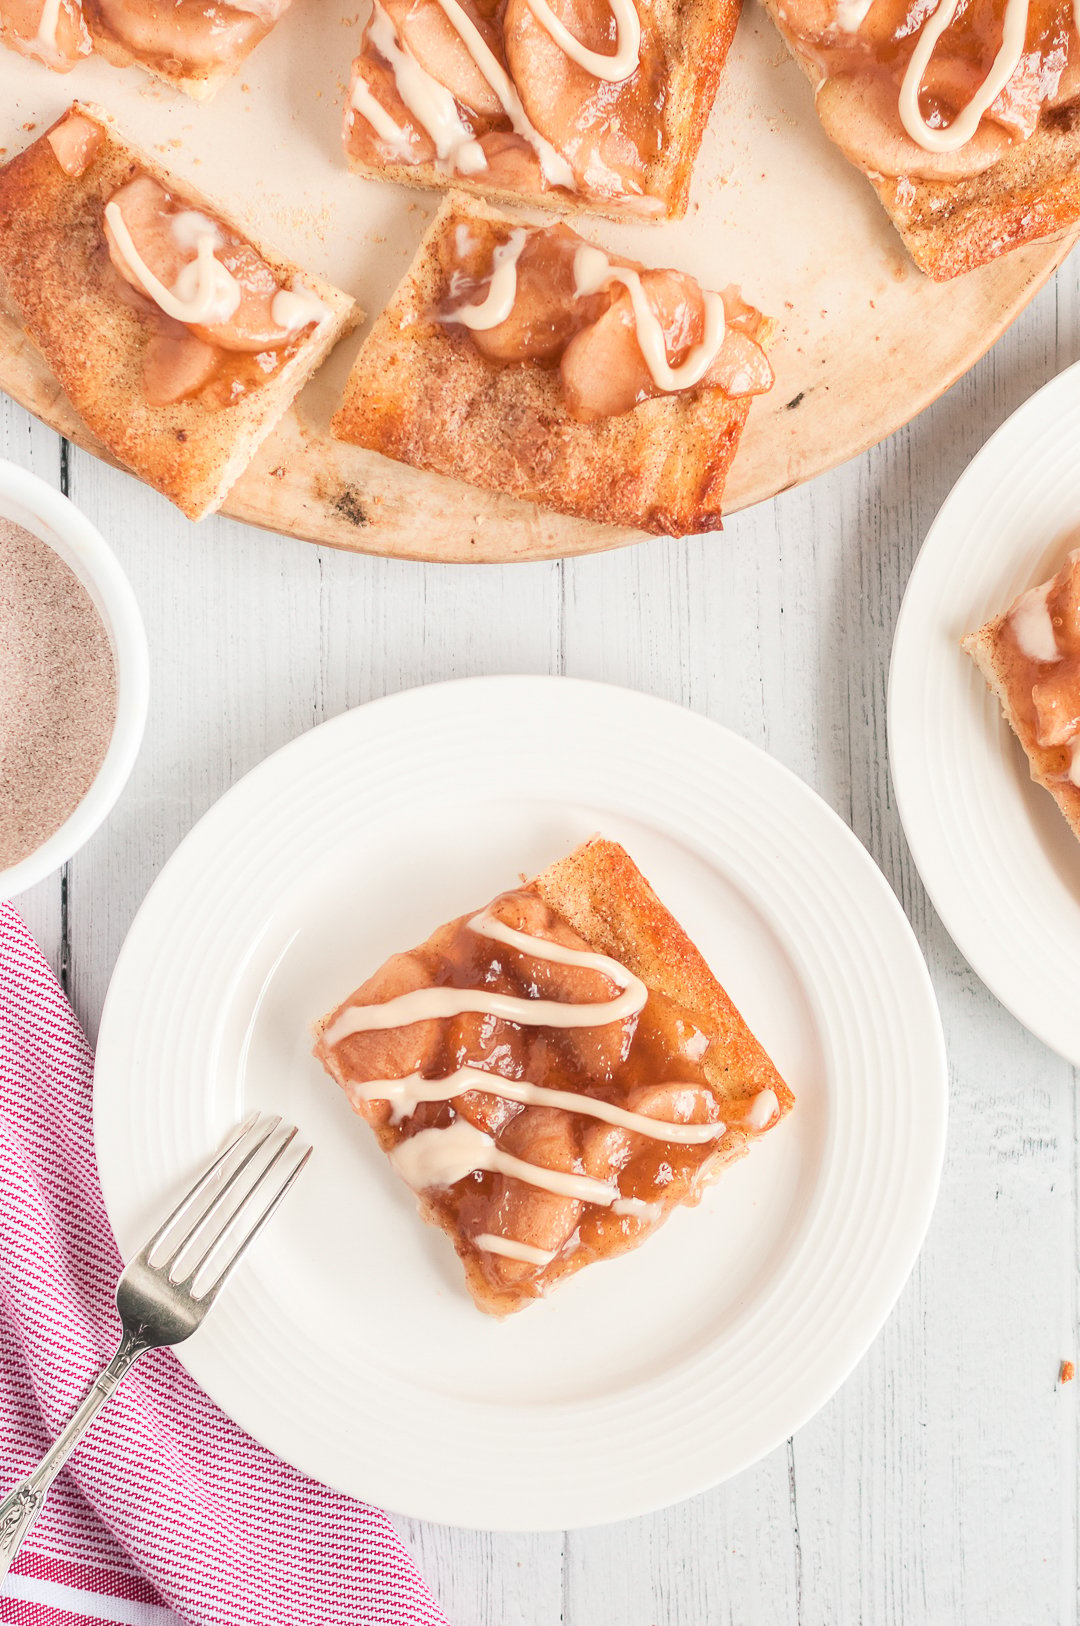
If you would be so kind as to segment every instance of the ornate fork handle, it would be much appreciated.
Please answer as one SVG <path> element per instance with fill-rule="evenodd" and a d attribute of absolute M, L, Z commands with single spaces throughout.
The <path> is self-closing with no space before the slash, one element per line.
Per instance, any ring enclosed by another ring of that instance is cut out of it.
<path fill-rule="evenodd" d="M 311 1157 L 311 1145 L 296 1156 L 297 1126 L 284 1124 L 279 1115 L 255 1113 L 227 1137 L 225 1145 L 139 1253 L 128 1262 L 117 1285 L 116 1302 L 123 1332 L 121 1344 L 62 1433 L 38 1465 L 0 1504 L 0 1583 L 6 1575 L 23 1539 L 40 1512 L 52 1481 L 136 1360 L 149 1348 L 177 1345 L 197 1330 L 241 1258 L 276 1210 Z"/>
<path fill-rule="evenodd" d="M 143 1324 L 126 1326 L 118 1349 L 91 1387 L 86 1397 L 65 1428 L 34 1470 L 0 1502 L 0 1581 L 6 1575 L 24 1538 L 40 1512 L 51 1484 L 73 1450 L 82 1439 L 99 1413 L 138 1358 L 156 1343 Z"/>

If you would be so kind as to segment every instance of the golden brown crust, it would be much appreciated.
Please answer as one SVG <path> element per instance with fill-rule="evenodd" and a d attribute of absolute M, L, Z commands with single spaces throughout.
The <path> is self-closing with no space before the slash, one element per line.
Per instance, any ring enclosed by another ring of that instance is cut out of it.
<path fill-rule="evenodd" d="M 623 847 L 597 835 L 535 877 L 529 886 L 595 949 L 622 962 L 653 991 L 663 994 L 689 1011 L 702 1031 L 723 1050 L 724 1064 L 706 1068 L 710 1083 L 723 1103 L 746 1102 L 766 1088 L 775 1091 L 784 1116 L 795 1101 L 770 1059 L 685 931 L 669 912 Z M 738 1156 L 744 1153 L 749 1136 L 742 1130 L 731 1129 L 728 1135 L 740 1137 Z"/>
<path fill-rule="evenodd" d="M 918 268 L 937 281 L 950 280 L 1023 245 L 1068 233 L 1080 224 L 1080 103 L 1073 102 L 1056 109 L 1045 109 L 1037 129 L 1027 141 L 1016 143 L 999 161 L 978 175 L 942 181 L 887 176 L 863 169 Z M 798 41 L 785 28 L 780 0 L 765 0 L 766 6 L 795 59 L 817 90 L 822 80 L 821 68 L 800 50 Z"/>
<path fill-rule="evenodd" d="M 794 1096 L 693 943 L 620 845 L 597 835 L 536 876 L 527 887 L 572 928 L 590 949 L 619 960 L 653 992 L 678 1003 L 719 1051 L 704 1069 L 726 1119 L 744 1117 L 750 1102 L 764 1089 L 775 1092 L 781 1119 L 794 1107 Z M 437 1205 L 420 1197 L 420 1212 L 427 1222 L 447 1232 L 461 1260 L 470 1292 L 479 1308 L 494 1315 L 513 1313 L 532 1300 L 512 1286 L 499 1288 L 484 1271 L 474 1248 L 459 1236 Z M 746 1155 L 753 1140 L 763 1134 L 733 1120 L 710 1153 L 696 1180 L 694 1196 L 662 1205 L 668 1213 L 697 1199 L 728 1165 Z M 346 1088 L 349 1082 L 335 1052 L 322 1040 L 322 1034 L 356 999 L 356 993 L 315 1025 L 315 1055 L 338 1084 Z M 572 1250 L 545 1271 L 549 1287 L 593 1261 L 583 1250 Z M 638 1247 L 656 1228 L 645 1225 L 610 1248 L 611 1256 Z M 397 1133 L 388 1123 L 368 1119 L 384 1153 L 397 1145 Z"/>
<path fill-rule="evenodd" d="M 4 295 L 80 416 L 114 456 L 196 520 L 217 507 L 301 387 L 342 334 L 360 318 L 350 297 L 257 243 L 222 210 L 176 180 L 150 158 L 118 137 L 102 110 L 76 102 L 75 109 L 103 128 L 103 144 L 81 178 L 64 173 L 44 135 L 0 170 L 0 281 Z M 149 330 L 143 314 L 118 297 L 108 277 L 103 234 L 103 204 L 116 189 L 141 170 L 196 207 L 208 209 L 252 244 L 285 285 L 301 276 L 335 314 L 322 332 L 303 342 L 269 382 L 249 391 L 238 403 L 215 411 L 192 399 L 161 407 L 148 406 L 142 386 L 142 363 Z"/>
<path fill-rule="evenodd" d="M 739 18 L 742 0 L 651 0 L 648 19 L 659 38 L 669 68 L 668 91 L 663 112 L 660 156 L 647 169 L 645 196 L 661 200 L 664 208 L 654 215 L 634 207 L 635 200 L 584 199 L 558 191 L 522 192 L 485 187 L 481 180 L 444 172 L 435 163 L 369 165 L 349 157 L 350 166 L 357 174 L 426 189 L 451 189 L 506 206 L 533 206 L 568 215 L 584 212 L 616 220 L 634 219 L 649 223 L 681 218 L 686 212 L 693 170 Z"/>
<path fill-rule="evenodd" d="M 936 281 L 946 280 L 974 269 L 1020 246 L 1075 230 L 1080 220 L 1080 104 L 1072 103 L 1055 110 L 1048 110 L 1031 138 L 1009 150 L 996 165 L 979 175 L 949 182 L 901 181 L 881 176 L 869 177 L 916 264 Z"/>
<path fill-rule="evenodd" d="M 1059 755 L 1040 747 L 1034 739 L 1026 738 L 1011 695 L 1004 666 L 999 657 L 999 640 L 1008 612 L 988 622 L 980 629 L 966 636 L 960 645 L 975 663 L 993 693 L 999 701 L 1004 716 L 1028 756 L 1032 779 L 1046 789 L 1054 798 L 1076 836 L 1080 840 L 1080 788 L 1060 779 L 1055 771 Z"/>
<path fill-rule="evenodd" d="M 583 424 L 567 412 L 558 371 L 532 363 L 502 366 L 487 360 L 465 334 L 431 319 L 442 292 L 438 243 L 464 221 L 504 223 L 508 217 L 483 204 L 453 193 L 444 202 L 421 243 L 414 263 L 362 346 L 331 429 L 337 437 L 409 464 L 597 522 L 635 526 L 659 534 L 682 535 L 720 529 L 723 489 L 749 409 L 749 400 L 732 401 L 715 387 L 645 401 L 628 413 Z"/>
<path fill-rule="evenodd" d="M 134 67 L 200 101 L 210 101 L 223 84 L 234 76 L 243 58 L 234 64 L 222 65 L 189 74 L 173 72 L 166 65 L 158 65 L 134 53 L 118 39 L 94 26 L 90 18 L 94 53 L 119 68 Z M 250 50 L 258 42 L 253 40 Z"/>

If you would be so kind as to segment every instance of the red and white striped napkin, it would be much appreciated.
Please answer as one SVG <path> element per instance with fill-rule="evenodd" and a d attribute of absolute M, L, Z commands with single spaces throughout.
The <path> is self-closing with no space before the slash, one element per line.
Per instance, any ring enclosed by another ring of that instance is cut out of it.
<path fill-rule="evenodd" d="M 144 1355 L 59 1478 L 0 1595 L 0 1621 L 27 1626 L 81 1626 L 90 1622 L 122 1622 L 132 1626 L 262 1626 L 446 1626 L 385 1514 L 306 1479 L 248 1437 L 217 1409 L 167 1350 Z M 59 986 L 14 908 L 0 904 L 0 1495 L 26 1473 L 69 1417 L 119 1338 L 113 1294 L 121 1264 L 102 1202 L 93 1151 L 91 1121 L 92 1054 Z"/>

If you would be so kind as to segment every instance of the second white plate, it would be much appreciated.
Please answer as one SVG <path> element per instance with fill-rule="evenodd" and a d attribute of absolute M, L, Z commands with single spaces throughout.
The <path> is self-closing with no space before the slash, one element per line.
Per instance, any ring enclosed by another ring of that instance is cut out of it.
<path fill-rule="evenodd" d="M 707 1487 L 753 1462 L 806 1420 L 841 1384 L 895 1302 L 925 1234 L 938 1182 L 947 1112 L 941 1025 L 923 961 L 894 895 L 852 833 L 811 791 L 765 754 L 697 715 L 634 693 L 570 680 L 500 677 L 412 691 L 343 715 L 276 754 L 230 791 L 185 840 L 149 894 L 124 946 L 105 1008 L 97 1061 L 96 1126 L 103 1190 L 122 1250 L 130 1255 L 231 1123 L 256 1105 L 280 1108 L 316 1143 L 316 1159 L 197 1338 L 177 1351 L 195 1377 L 240 1424 L 301 1469 L 359 1497 L 434 1520 L 494 1528 L 559 1528 L 627 1517 Z M 584 1273 L 504 1324 L 474 1310 L 447 1240 L 420 1222 L 369 1133 L 310 1056 L 310 1026 L 387 955 L 560 855 L 598 828 L 624 843 L 700 947 L 795 1090 L 796 1112 L 692 1210 L 679 1213 L 641 1251 Z"/>
<path fill-rule="evenodd" d="M 1080 532 L 1080 369 L 1077 364 L 1046 385 L 1005 423 L 974 458 L 942 507 L 923 545 L 907 588 L 895 634 L 889 685 L 889 758 L 902 821 L 919 873 L 947 930 L 979 976 L 1025 1026 L 1075 1065 L 1080 1061 L 1080 847 L 1050 795 L 1032 782 L 1026 757 L 959 639 L 1008 607 L 1020 592 L 1055 573 Z"/>

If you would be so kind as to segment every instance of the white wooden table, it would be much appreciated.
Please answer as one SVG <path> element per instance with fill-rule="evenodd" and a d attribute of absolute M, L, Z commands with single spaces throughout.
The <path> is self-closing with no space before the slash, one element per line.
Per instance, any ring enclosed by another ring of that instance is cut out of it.
<path fill-rule="evenodd" d="M 1076 1076 L 1004 1012 L 959 956 L 930 909 L 901 837 L 886 761 L 885 694 L 892 630 L 912 561 L 936 509 L 980 443 L 1036 388 L 1080 355 L 1080 256 L 1076 255 L 993 352 L 911 428 L 842 470 L 730 521 L 723 536 L 680 543 L 663 540 L 594 559 L 513 567 L 427 567 L 335 553 L 213 519 L 195 528 L 135 481 L 72 451 L 9 403 L 0 401 L 0 452 L 66 488 L 117 549 L 144 611 L 151 645 L 153 694 L 146 740 L 132 781 L 105 829 L 57 876 L 18 900 L 93 1040 L 115 956 L 152 879 L 192 824 L 234 780 L 292 737 L 345 708 L 404 687 L 475 673 L 560 672 L 630 685 L 701 710 L 763 745 L 814 786 L 864 840 L 899 894 L 928 957 L 943 1015 L 951 1063 L 951 1122 L 944 1182 L 928 1242 L 910 1284 L 877 1343 L 835 1399 L 795 1439 L 734 1482 L 663 1513 L 609 1528 L 538 1536 L 485 1535 L 401 1520 L 403 1534 L 455 1626 L 963 1626 L 1064 1626 L 1078 1618 L 1078 1384 L 1056 1387 L 1060 1359 L 1080 1354 L 1077 1259 L 1080 1194 Z"/>

